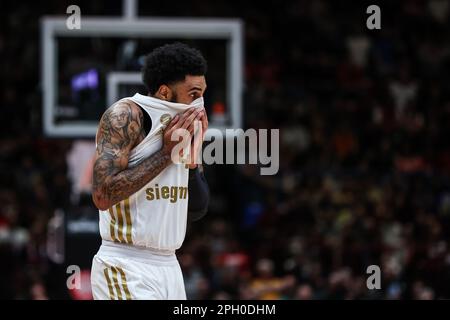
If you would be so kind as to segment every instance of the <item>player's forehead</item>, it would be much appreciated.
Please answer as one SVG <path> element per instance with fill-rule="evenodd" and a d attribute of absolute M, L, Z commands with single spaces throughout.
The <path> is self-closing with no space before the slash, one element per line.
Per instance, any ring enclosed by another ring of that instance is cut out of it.
<path fill-rule="evenodd" d="M 198 90 L 205 91 L 207 86 L 205 76 L 201 75 L 200 76 L 196 75 L 186 75 L 185 79 L 186 80 L 181 83 L 180 84 L 183 88 L 189 91 L 191 90 L 198 89 Z"/>

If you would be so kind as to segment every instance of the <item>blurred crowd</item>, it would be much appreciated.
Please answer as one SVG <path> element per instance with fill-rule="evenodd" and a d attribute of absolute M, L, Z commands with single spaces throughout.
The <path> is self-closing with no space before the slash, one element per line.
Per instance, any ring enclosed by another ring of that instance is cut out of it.
<path fill-rule="evenodd" d="M 274 176 L 261 176 L 255 165 L 216 165 L 205 168 L 212 194 L 209 213 L 204 219 L 189 225 L 186 240 L 178 255 L 189 299 L 450 299 L 450 144 L 447 140 L 450 120 L 450 45 L 449 0 L 379 1 L 382 14 L 381 30 L 367 30 L 365 5 L 348 2 L 292 0 L 282 2 L 270 1 L 259 4 L 229 1 L 180 3 L 160 3 L 157 7 L 141 0 L 141 15 L 241 17 L 245 23 L 245 79 L 244 118 L 245 128 L 280 128 L 280 172 Z M 41 85 L 39 81 L 39 17 L 45 14 L 62 14 L 69 3 L 53 1 L 45 8 L 32 4 L 0 3 L 0 44 L 2 125 L 0 133 L 0 298 L 29 299 L 61 298 L 57 293 L 46 251 L 47 223 L 57 208 L 74 208 L 66 158 L 73 142 L 69 139 L 48 139 L 43 136 L 41 122 Z M 105 1 L 79 2 L 83 13 L 120 15 L 121 2 L 107 6 Z M 381 290 L 367 289 L 367 268 L 372 265 L 380 266 Z"/>

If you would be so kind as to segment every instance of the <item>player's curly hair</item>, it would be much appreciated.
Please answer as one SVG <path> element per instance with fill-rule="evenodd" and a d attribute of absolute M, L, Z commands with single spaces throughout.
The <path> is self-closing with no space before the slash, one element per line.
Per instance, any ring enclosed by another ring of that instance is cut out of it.
<path fill-rule="evenodd" d="M 193 75 L 197 76 L 206 74 L 207 68 L 207 63 L 199 50 L 189 47 L 183 43 L 175 42 L 177 43 L 167 44 L 155 49 L 145 57 L 144 65 L 142 69 L 142 79 L 148 90 L 151 95 L 155 94 L 161 85 L 169 85 L 184 80 L 186 75 Z"/>

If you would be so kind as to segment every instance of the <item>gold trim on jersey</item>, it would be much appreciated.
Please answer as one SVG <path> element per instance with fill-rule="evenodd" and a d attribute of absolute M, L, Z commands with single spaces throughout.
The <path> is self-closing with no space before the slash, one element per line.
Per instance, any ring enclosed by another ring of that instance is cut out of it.
<path fill-rule="evenodd" d="M 120 288 L 117 276 L 117 269 L 115 267 L 111 267 L 112 274 L 114 286 L 115 287 L 117 296 L 119 300 L 122 300 L 122 295 L 121 288 Z"/>
<path fill-rule="evenodd" d="M 111 217 L 110 224 L 110 233 L 112 241 L 122 243 L 133 244 L 132 237 L 132 223 L 130 205 L 129 198 L 124 200 L 109 208 L 109 212 Z"/>
<path fill-rule="evenodd" d="M 116 297 L 118 298 L 117 300 L 123 300 L 122 289 L 125 294 L 126 300 L 132 300 L 130 292 L 127 285 L 126 275 L 122 268 L 118 267 L 111 266 L 110 268 L 106 268 L 103 270 L 108 285 L 109 295 L 111 300 L 116 300 Z M 109 275 L 109 270 L 111 270 L 112 278 L 112 283 Z M 118 278 L 118 272 L 120 275 L 120 284 Z M 114 289 L 113 287 L 114 284 Z"/>
<path fill-rule="evenodd" d="M 110 233 L 112 240 L 112 241 L 116 242 L 117 240 L 115 234 L 115 226 L 116 220 L 115 215 L 113 211 L 113 210 L 112 206 L 108 211 L 109 211 L 111 219 L 110 222 Z"/>
<path fill-rule="evenodd" d="M 116 204 L 116 211 L 118 218 L 118 229 L 117 227 L 118 238 L 120 243 L 124 243 L 125 241 L 123 235 L 123 217 L 121 207 L 121 202 L 120 202 Z"/>
<path fill-rule="evenodd" d="M 114 294 L 111 282 L 111 280 L 108 273 L 108 268 L 105 268 L 104 270 L 104 274 L 106 279 L 109 291 L 109 295 L 111 300 L 115 300 L 114 298 Z"/>
<path fill-rule="evenodd" d="M 122 284 L 122 286 L 125 292 L 127 300 L 132 300 L 130 292 L 127 285 L 127 282 L 125 274 L 122 268 L 118 267 L 117 268 L 121 276 Z"/>
<path fill-rule="evenodd" d="M 127 243 L 132 244 L 132 237 L 131 233 L 132 227 L 131 213 L 130 208 L 129 198 L 128 198 L 124 200 L 125 215 L 126 225 L 126 235 Z"/>

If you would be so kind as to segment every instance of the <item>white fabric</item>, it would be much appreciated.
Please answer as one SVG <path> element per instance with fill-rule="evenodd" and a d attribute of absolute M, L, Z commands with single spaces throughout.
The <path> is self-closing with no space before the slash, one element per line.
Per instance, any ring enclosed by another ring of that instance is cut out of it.
<path fill-rule="evenodd" d="M 177 113 L 181 113 L 190 107 L 195 107 L 204 108 L 204 101 L 202 97 L 195 100 L 189 105 L 169 102 L 155 98 L 139 94 L 135 94 L 133 97 L 129 98 L 144 109 L 148 113 L 152 120 L 152 128 L 150 134 L 138 145 L 131 151 L 129 162 L 129 166 L 135 165 L 152 154 L 160 149 L 162 145 L 161 135 L 157 133 L 165 126 L 160 121 L 161 116 L 164 114 L 169 114 L 172 119 Z"/>
<path fill-rule="evenodd" d="M 165 256 L 155 254 L 150 250 L 144 248 L 130 247 L 124 244 L 117 244 L 112 242 L 104 241 L 98 253 L 94 256 L 91 274 L 91 283 L 93 296 L 95 300 L 186 300 L 186 296 L 182 273 L 178 262 L 174 254 Z"/>
<path fill-rule="evenodd" d="M 103 240 L 125 243 L 151 248 L 158 251 L 162 254 L 171 254 L 182 245 L 185 237 L 187 218 L 188 192 L 188 170 L 183 164 L 171 164 L 145 186 L 127 199 L 105 211 L 100 211 L 100 233 Z M 182 112 L 191 106 L 203 107 L 203 98 L 199 98 L 189 105 L 168 102 L 144 95 L 136 94 L 132 97 L 125 98 L 133 101 L 137 104 L 151 117 L 152 127 L 149 133 L 140 144 L 131 151 L 128 166 L 134 167 L 157 151 L 162 147 L 162 130 L 168 122 L 167 117 L 173 118 L 177 114 Z M 161 117 L 167 120 L 161 122 Z"/>

